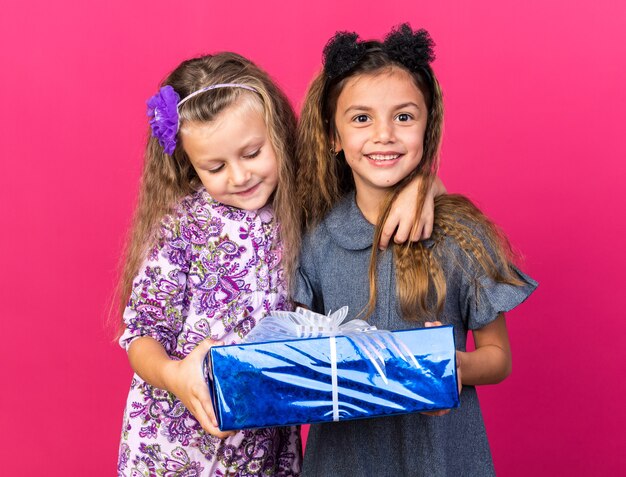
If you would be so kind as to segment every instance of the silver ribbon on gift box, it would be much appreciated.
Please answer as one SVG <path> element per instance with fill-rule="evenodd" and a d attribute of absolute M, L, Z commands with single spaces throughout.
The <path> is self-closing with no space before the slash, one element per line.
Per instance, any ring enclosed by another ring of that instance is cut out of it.
<path fill-rule="evenodd" d="M 333 406 L 333 421 L 339 421 L 339 404 L 337 370 L 336 336 L 344 336 L 351 340 L 354 344 L 367 358 L 384 382 L 389 383 L 385 374 L 385 360 L 383 354 L 385 350 L 393 356 L 398 357 L 418 368 L 419 364 L 414 356 L 402 341 L 386 330 L 380 330 L 363 320 L 355 319 L 344 323 L 348 313 L 348 306 L 327 315 L 319 314 L 303 308 L 298 307 L 295 311 L 274 311 L 253 328 L 244 340 L 244 343 L 253 343 L 301 338 L 309 338 L 328 337 L 330 346 L 331 381 Z"/>

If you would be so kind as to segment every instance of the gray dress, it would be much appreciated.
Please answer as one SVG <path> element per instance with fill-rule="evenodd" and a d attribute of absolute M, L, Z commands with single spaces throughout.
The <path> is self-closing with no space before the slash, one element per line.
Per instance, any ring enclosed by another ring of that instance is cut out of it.
<path fill-rule="evenodd" d="M 378 476 L 494 476 L 492 460 L 475 387 L 464 385 L 461 397 L 461 406 L 444 416 L 436 417 L 415 414 L 313 425 L 309 433 L 302 476 Z M 349 194 L 334 208 L 317 228 L 305 237 L 295 287 L 294 301 L 321 313 L 349 305 L 349 319 L 353 319 L 367 304 L 369 292 L 368 271 L 374 228 L 363 216 L 355 203 L 354 194 Z M 519 272 L 526 285 L 518 287 L 496 283 L 486 277 L 481 276 L 453 239 L 447 237 L 436 246 L 442 248 L 442 266 L 446 277 L 447 291 L 443 314 L 438 320 L 454 325 L 457 350 L 465 350 L 468 330 L 478 329 L 495 320 L 499 313 L 508 311 L 524 301 L 537 286 L 535 281 Z M 380 329 L 396 330 L 420 327 L 422 323 L 402 320 L 395 296 L 395 276 L 392 251 L 379 253 L 377 284 L 378 296 L 375 311 L 367 320 Z M 429 240 L 426 246 L 434 246 Z"/>

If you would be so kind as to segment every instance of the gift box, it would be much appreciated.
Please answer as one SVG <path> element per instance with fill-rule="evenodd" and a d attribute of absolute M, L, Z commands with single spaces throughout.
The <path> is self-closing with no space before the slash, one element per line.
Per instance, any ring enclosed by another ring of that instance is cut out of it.
<path fill-rule="evenodd" d="M 455 408 L 459 405 L 453 328 L 449 326 L 398 331 L 385 334 L 368 332 L 337 336 L 285 340 L 212 347 L 207 357 L 210 368 L 210 385 L 216 417 L 221 430 L 229 430 L 335 421 Z"/>

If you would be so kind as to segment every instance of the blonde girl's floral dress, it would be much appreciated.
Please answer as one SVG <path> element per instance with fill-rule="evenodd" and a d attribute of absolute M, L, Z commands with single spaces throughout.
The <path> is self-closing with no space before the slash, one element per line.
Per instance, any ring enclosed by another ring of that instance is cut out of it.
<path fill-rule="evenodd" d="M 182 201 L 174 213 L 162 222 L 157 245 L 151 249 L 134 282 L 131 296 L 124 314 L 126 329 L 119 343 L 126 349 L 136 337 L 149 336 L 159 341 L 173 359 L 184 359 L 206 336 L 230 344 L 239 342 L 272 309 L 286 309 L 289 305 L 280 264 L 281 252 L 277 225 L 269 206 L 252 213 L 224 205 L 212 199 L 203 188 Z M 302 449 L 298 427 L 245 430 L 223 441 L 204 432 L 198 422 L 173 394 L 149 385 L 135 374 L 132 379 L 124 416 L 118 463 L 118 476 L 298 476 L 300 471 Z"/>

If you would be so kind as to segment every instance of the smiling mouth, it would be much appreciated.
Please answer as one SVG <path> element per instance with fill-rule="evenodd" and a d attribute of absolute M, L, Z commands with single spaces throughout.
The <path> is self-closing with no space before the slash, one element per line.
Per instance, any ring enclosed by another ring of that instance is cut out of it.
<path fill-rule="evenodd" d="M 402 155 L 400 154 L 395 153 L 393 154 L 370 154 L 366 155 L 367 158 L 373 161 L 381 163 L 384 162 L 392 161 L 397 159 Z"/>
<path fill-rule="evenodd" d="M 254 194 L 259 187 L 261 183 L 257 183 L 257 184 L 243 191 L 237 192 L 236 191 L 235 195 L 242 196 L 248 196 Z"/>

